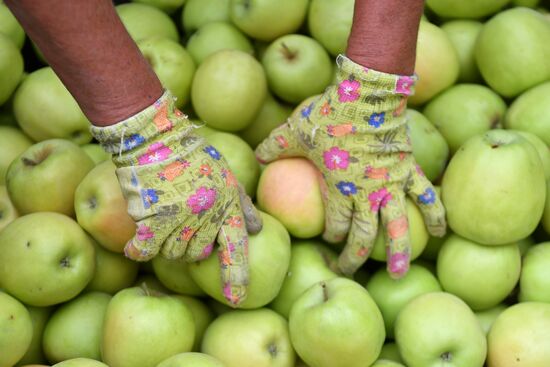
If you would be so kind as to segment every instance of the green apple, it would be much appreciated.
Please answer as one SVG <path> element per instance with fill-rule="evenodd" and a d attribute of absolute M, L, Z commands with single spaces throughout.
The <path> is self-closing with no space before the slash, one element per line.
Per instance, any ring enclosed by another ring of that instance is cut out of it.
<path fill-rule="evenodd" d="M 497 246 L 485 246 L 453 234 L 445 242 L 440 250 L 437 261 L 437 272 L 438 278 L 444 290 L 459 297 L 474 310 L 482 310 L 494 307 L 509 295 L 519 280 L 521 268 L 521 256 L 517 243 Z"/>
<path fill-rule="evenodd" d="M 527 302 L 514 305 L 503 311 L 494 322 L 488 335 L 488 350 L 487 367 L 531 367 L 546 366 L 550 364 L 550 304 L 537 302 Z"/>
<path fill-rule="evenodd" d="M 348 38 L 351 29 L 355 0 L 338 0 L 334 1 L 316 0 L 311 0 L 309 8 L 307 21 L 309 30 L 312 36 L 326 48 L 331 55 L 336 56 L 345 52 Z"/>
<path fill-rule="evenodd" d="M 184 29 L 187 34 L 190 34 L 207 23 L 217 21 L 229 21 L 229 0 L 187 0 L 181 15 L 181 21 Z"/>
<path fill-rule="evenodd" d="M 96 360 L 85 358 L 75 358 L 73 359 L 67 360 L 56 364 L 51 367 L 110 367 L 105 364 Z"/>
<path fill-rule="evenodd" d="M 396 321 L 395 328 L 396 342 L 399 348 L 400 354 L 408 367 L 464 366 L 473 367 L 483 367 L 487 352 L 487 345 L 485 335 L 479 323 L 471 309 L 461 300 L 452 294 L 441 292 L 433 292 L 419 296 L 411 301 L 401 310 Z"/>
<path fill-rule="evenodd" d="M 189 102 L 191 85 L 196 68 L 191 54 L 181 45 L 178 42 L 171 39 L 159 37 L 142 38 L 137 44 L 140 50 L 151 66 L 164 87 L 170 91 L 176 99 L 176 107 L 181 108 Z"/>
<path fill-rule="evenodd" d="M 380 353 L 385 338 L 384 325 L 382 315 L 376 304 L 367 291 L 357 283 L 346 278 L 337 278 L 320 282 L 312 286 L 297 299 L 291 309 L 289 319 L 290 334 L 292 343 L 297 353 L 308 365 L 318 367 L 341 367 L 368 366 L 374 362 Z"/>
<path fill-rule="evenodd" d="M 296 34 L 290 34 L 278 38 L 269 45 L 262 58 L 262 64 L 265 70 L 270 90 L 278 97 L 287 102 L 295 104 L 299 103 L 309 96 L 322 93 L 332 81 L 332 60 L 323 46 L 314 39 L 304 35 Z"/>
<path fill-rule="evenodd" d="M 200 300 L 196 298 L 188 296 L 178 295 L 173 296 L 182 302 L 183 302 L 192 313 L 195 326 L 195 339 L 192 351 L 199 351 L 201 346 L 202 340 L 205 332 L 207 328 L 214 318 L 214 312 Z"/>
<path fill-rule="evenodd" d="M 4 104 L 11 96 L 20 82 L 23 74 L 24 69 L 23 58 L 16 44 L 6 35 L 0 32 L 0 105 Z"/>
<path fill-rule="evenodd" d="M 260 177 L 256 196 L 258 207 L 276 218 L 282 223 L 292 236 L 299 238 L 310 238 L 318 236 L 323 232 L 325 220 L 324 206 L 320 184 L 322 177 L 320 171 L 308 160 L 304 158 L 287 158 L 274 161 L 266 166 Z"/>
<path fill-rule="evenodd" d="M 381 312 L 384 320 L 386 335 L 389 339 L 394 337 L 394 324 L 400 311 L 412 300 L 418 296 L 427 293 L 441 291 L 441 287 L 435 276 L 427 269 L 419 265 L 411 264 L 410 268 L 406 275 L 399 279 L 392 279 L 384 267 L 380 269 L 371 277 L 366 286 L 366 289 L 375 301 Z"/>
<path fill-rule="evenodd" d="M 533 301 L 550 303 L 550 273 L 548 265 L 550 258 L 550 242 L 545 242 L 531 247 L 527 252 L 523 259 L 520 281 L 520 285 L 519 302 L 528 302 Z"/>
<path fill-rule="evenodd" d="M 379 357 L 381 359 L 389 360 L 401 363 L 403 363 L 403 361 L 399 353 L 398 345 L 394 342 L 386 342 L 382 347 Z"/>
<path fill-rule="evenodd" d="M 221 367 L 227 367 L 222 362 L 215 358 L 209 355 L 202 353 L 183 353 L 172 356 L 158 364 L 156 367 Z"/>
<path fill-rule="evenodd" d="M 33 306 L 47 306 L 64 302 L 74 297 L 82 291 L 93 275 L 95 266 L 93 246 L 86 234 L 74 220 L 61 214 L 49 212 L 41 212 L 27 215 L 18 218 L 7 226 L 0 234 L 0 246 L 2 253 L 0 260 L 0 279 L 1 287 L 24 303 Z"/>
<path fill-rule="evenodd" d="M 291 114 L 292 108 L 279 102 L 269 93 L 268 93 L 257 115 L 250 125 L 239 132 L 239 136 L 245 140 L 253 149 L 266 138 L 267 138 L 272 130 L 284 123 Z"/>
<path fill-rule="evenodd" d="M 481 76 L 475 60 L 475 43 L 480 32 L 483 26 L 482 22 L 471 20 L 456 20 L 446 22 L 441 25 L 441 29 L 447 34 L 457 53 L 459 62 L 460 70 L 457 82 L 468 83 L 473 83 L 481 81 Z"/>
<path fill-rule="evenodd" d="M 89 143 L 90 144 L 85 144 L 80 147 L 86 152 L 86 153 L 94 162 L 96 165 L 111 158 L 111 154 L 107 153 L 99 144 Z"/>
<path fill-rule="evenodd" d="M 5 227 L 19 216 L 9 197 L 7 190 L 5 186 L 0 186 L 0 231 L 2 231 Z"/>
<path fill-rule="evenodd" d="M 485 334 L 488 334 L 493 324 L 496 319 L 507 307 L 506 305 L 502 304 L 498 304 L 498 305 L 486 310 L 480 311 L 475 312 L 475 316 L 476 316 Z"/>
<path fill-rule="evenodd" d="M 522 94 L 516 99 L 512 103 L 505 117 L 504 124 L 506 128 L 526 131 L 534 134 L 544 141 L 546 145 L 550 146 L 550 82 L 545 82 L 530 89 Z"/>
<path fill-rule="evenodd" d="M 407 367 L 402 364 L 394 361 L 383 359 L 378 359 L 375 363 L 370 366 L 373 367 Z"/>
<path fill-rule="evenodd" d="M 186 1 L 184 0 L 133 0 L 133 2 L 138 3 L 149 5 L 157 8 L 163 11 L 168 14 L 172 14 L 173 13 L 184 5 Z"/>
<path fill-rule="evenodd" d="M 191 277 L 188 263 L 183 259 L 170 260 L 162 256 L 157 256 L 152 259 L 152 265 L 157 278 L 165 287 L 174 292 L 186 295 L 197 296 L 201 296 L 205 294 L 204 292 Z"/>
<path fill-rule="evenodd" d="M 79 357 L 101 360 L 100 347 L 100 343 L 103 326 L 103 320 L 109 303 L 111 299 L 111 295 L 100 292 L 90 292 L 84 293 L 59 307 L 55 311 L 51 316 L 45 327 L 43 337 L 43 348 L 48 361 L 53 364 L 66 360 Z"/>
<path fill-rule="evenodd" d="M 133 40 L 137 42 L 145 38 L 154 37 L 167 38 L 177 42 L 179 38 L 178 32 L 175 24 L 169 16 L 162 11 L 152 6 L 138 3 L 128 3 L 116 5 L 116 10 L 123 24 Z"/>
<path fill-rule="evenodd" d="M 50 67 L 44 67 L 30 73 L 23 81 L 14 95 L 13 107 L 15 116 L 22 130 L 34 141 L 40 141 L 55 138 L 68 139 L 79 145 L 89 143 L 92 139 L 89 129 L 90 124 L 75 100 Z"/>
<path fill-rule="evenodd" d="M 161 283 L 155 275 L 145 273 L 147 274 L 140 274 L 134 283 L 134 286 L 138 286 L 153 290 L 161 293 L 168 294 L 172 294 L 172 292 Z M 139 264 L 142 265 L 144 264 Z"/>
<path fill-rule="evenodd" d="M 261 308 L 254 310 L 237 310 L 226 313 L 220 316 L 211 323 L 204 336 L 201 351 L 218 359 L 227 367 L 294 367 L 295 353 L 292 347 L 289 335 L 288 324 L 284 318 L 270 309 Z"/>
<path fill-rule="evenodd" d="M 192 314 L 184 303 L 172 296 L 167 295 L 142 287 L 135 287 L 122 290 L 111 299 L 105 315 L 101 345 L 101 354 L 103 362 L 113 367 L 146 367 L 155 366 L 167 358 L 176 354 L 191 351 L 195 336 L 195 328 Z"/>
<path fill-rule="evenodd" d="M 476 84 L 458 84 L 446 90 L 434 98 L 425 106 L 423 113 L 439 131 L 447 142 L 453 155 L 468 139 L 491 129 L 500 128 L 507 108 L 506 104 L 500 96 L 487 87 Z"/>
<path fill-rule="evenodd" d="M 103 247 L 114 252 L 123 253 L 125 244 L 135 235 L 136 224 L 127 211 L 127 203 L 123 195 L 115 172 L 116 168 L 112 160 L 106 160 L 93 168 L 77 186 L 74 196 L 74 206 L 78 223 Z"/>
<path fill-rule="evenodd" d="M 546 180 L 550 180 L 550 150 L 548 145 L 547 145 L 536 135 L 526 131 L 514 130 L 524 138 L 530 142 L 536 149 L 538 153 L 542 163 L 545 176 Z"/>
<path fill-rule="evenodd" d="M 10 198 L 20 214 L 49 211 L 74 216 L 75 191 L 81 181 L 94 166 L 93 162 L 81 148 L 68 140 L 56 139 L 50 139 L 34 144 L 26 150 L 16 159 L 9 166 L 6 176 L 6 184 Z"/>
<path fill-rule="evenodd" d="M 202 26 L 194 33 L 190 37 L 186 46 L 190 54 L 197 65 L 201 64 L 206 57 L 222 49 L 236 49 L 251 54 L 254 52 L 251 42 L 240 30 L 230 23 L 221 21 L 207 23 Z"/>
<path fill-rule="evenodd" d="M 263 223 L 263 229 L 257 234 L 249 236 L 249 281 L 247 298 L 238 307 L 246 309 L 262 307 L 272 301 L 279 293 L 289 267 L 291 251 L 289 235 L 281 223 L 271 216 L 260 212 Z M 192 277 L 199 286 L 210 296 L 222 303 L 229 304 L 222 293 L 222 287 L 219 261 L 217 256 L 211 256 L 205 260 L 189 264 L 189 270 Z"/>
<path fill-rule="evenodd" d="M 415 93 L 408 98 L 409 104 L 418 106 L 423 104 L 442 91 L 454 84 L 458 77 L 460 69 L 458 54 L 448 36 L 442 29 L 426 21 L 421 21 L 417 41 L 415 71 L 419 78 L 415 88 Z"/>
<path fill-rule="evenodd" d="M 0 291 L 0 343 L 2 350 L 0 357 L 0 366 L 5 367 L 11 367 L 23 357 L 26 351 L 31 344 L 33 329 L 31 318 L 25 306 L 16 299 L 6 293 Z"/>
<path fill-rule="evenodd" d="M 94 275 L 85 289 L 88 291 L 93 291 L 104 292 L 109 294 L 113 294 L 125 288 L 131 287 L 135 280 L 138 272 L 139 264 L 127 258 L 122 254 L 109 251 L 95 241 L 91 240 L 94 246 L 96 258 L 96 265 Z"/>
<path fill-rule="evenodd" d="M 245 128 L 251 123 L 260 109 L 267 93 L 267 84 L 265 74 L 261 65 L 254 57 L 247 53 L 239 50 L 222 50 L 207 57 L 199 66 L 195 74 L 191 91 L 191 96 L 194 110 L 203 122 L 214 128 L 225 131 L 237 131 Z"/>
<path fill-rule="evenodd" d="M 550 23 L 544 17 L 535 10 L 521 7 L 517 7 L 499 13 L 488 21 L 484 26 L 477 39 L 475 53 L 476 61 L 485 82 L 495 91 L 505 97 L 514 97 L 534 86 L 550 79 L 550 65 L 547 61 L 550 57 Z"/>
<path fill-rule="evenodd" d="M 291 308 L 295 301 L 309 288 L 318 282 L 336 278 L 338 275 L 331 269 L 331 265 L 336 263 L 337 259 L 337 255 L 320 241 L 311 240 L 309 241 L 300 241 L 292 243 L 291 252 L 290 265 L 283 284 L 277 296 L 270 305 L 271 308 L 286 318 L 288 318 Z"/>
<path fill-rule="evenodd" d="M 467 1 L 453 0 L 427 0 L 426 5 L 437 15 L 444 18 L 471 18 L 475 19 L 484 17 L 496 13 L 507 4 L 511 0 L 471 0 Z"/>
<path fill-rule="evenodd" d="M 541 222 L 542 226 L 546 232 L 546 233 L 550 233 L 550 181 L 549 179 L 546 183 L 546 199 L 542 218 Z"/>
<path fill-rule="evenodd" d="M 16 366 L 22 366 L 33 363 L 45 363 L 46 361 L 42 346 L 44 328 L 53 310 L 53 307 L 40 307 L 26 306 L 28 311 L 33 325 L 32 338 L 30 345 L 26 351 L 24 356 L 19 360 Z"/>
<path fill-rule="evenodd" d="M 433 182 L 442 174 L 449 156 L 449 147 L 446 141 L 439 131 L 434 126 L 423 114 L 415 110 L 407 109 L 406 114 L 408 120 L 409 134 L 412 145 L 413 155 L 428 179 Z"/>
<path fill-rule="evenodd" d="M 191 122 L 198 126 L 194 131 L 196 134 L 201 136 L 207 138 L 212 134 L 220 132 L 220 131 L 210 127 L 203 123 L 199 121 L 193 121 Z"/>
<path fill-rule="evenodd" d="M 271 41 L 283 35 L 296 32 L 300 28 L 306 17 L 309 1 L 307 0 L 230 0 L 230 18 L 234 24 L 250 37 L 264 41 Z"/>
<path fill-rule="evenodd" d="M 429 239 L 429 234 L 424 223 L 423 216 L 419 209 L 410 198 L 406 198 L 406 205 L 409 228 L 409 232 L 411 243 L 411 254 L 410 259 L 411 261 L 419 257 L 423 251 Z M 374 260 L 386 262 L 387 257 L 386 250 L 386 232 L 380 224 L 370 257 Z"/>
<path fill-rule="evenodd" d="M 5 35 L 20 49 L 22 48 L 25 40 L 25 33 L 23 29 L 17 20 L 13 15 L 8 7 L 2 2 L 0 2 L 0 33 Z"/>
<path fill-rule="evenodd" d="M 251 197 L 255 195 L 260 173 L 260 167 L 253 150 L 243 139 L 236 135 L 223 132 L 218 132 L 207 137 L 207 141 L 218 150 L 228 163 L 229 167 L 237 179 L 243 186 L 247 194 Z"/>
<path fill-rule="evenodd" d="M 497 245 L 515 242 L 528 236 L 534 231 L 542 216 L 546 196 L 545 179 L 541 160 L 535 148 L 525 139 L 515 132 L 502 130 L 490 130 L 467 141 L 457 152 L 451 160 L 444 174 L 441 187 L 443 204 L 445 205 L 448 223 L 453 232 L 478 243 L 488 245 Z"/>

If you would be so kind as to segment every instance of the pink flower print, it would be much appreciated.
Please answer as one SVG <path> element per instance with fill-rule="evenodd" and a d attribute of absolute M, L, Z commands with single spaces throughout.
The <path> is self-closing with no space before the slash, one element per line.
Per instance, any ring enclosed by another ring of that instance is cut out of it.
<path fill-rule="evenodd" d="M 214 247 L 214 243 L 208 244 L 210 245 L 205 246 L 199 258 L 199 260 L 202 260 L 208 258 L 212 252 Z"/>
<path fill-rule="evenodd" d="M 275 138 L 280 148 L 281 149 L 285 149 L 289 147 L 289 144 L 285 137 L 281 135 L 277 136 Z"/>
<path fill-rule="evenodd" d="M 392 255 L 388 259 L 388 268 L 391 273 L 402 275 L 402 274 L 406 273 L 409 267 L 409 254 L 401 252 L 397 252 Z"/>
<path fill-rule="evenodd" d="M 388 202 L 392 199 L 392 195 L 388 191 L 386 188 L 382 188 L 369 194 L 368 199 L 370 203 L 371 211 L 376 212 L 387 205 Z"/>
<path fill-rule="evenodd" d="M 165 160 L 169 157 L 172 152 L 173 151 L 162 143 L 162 142 L 158 142 L 149 146 L 146 153 L 138 157 L 138 164 L 143 165 L 160 162 Z"/>
<path fill-rule="evenodd" d="M 355 80 L 349 79 L 341 82 L 338 87 L 339 101 L 342 102 L 353 102 L 359 98 L 359 93 L 360 83 Z"/>
<path fill-rule="evenodd" d="M 230 302 L 235 305 L 239 303 L 240 299 L 241 298 L 237 295 L 232 294 L 232 289 L 231 284 L 232 283 L 228 282 L 224 284 L 223 291 L 224 297 Z"/>
<path fill-rule="evenodd" d="M 411 93 L 411 89 L 414 84 L 414 80 L 412 77 L 406 76 L 400 76 L 397 81 L 396 86 L 395 92 L 398 93 L 408 95 L 412 94 Z"/>
<path fill-rule="evenodd" d="M 420 176 L 425 176 L 425 174 L 419 164 L 417 164 L 415 165 L 416 171 Z"/>
<path fill-rule="evenodd" d="M 154 237 L 154 233 L 152 232 L 151 228 L 145 225 L 139 225 L 136 231 L 136 236 L 139 241 L 144 241 L 150 239 Z"/>
<path fill-rule="evenodd" d="M 187 199 L 187 206 L 192 209 L 192 214 L 199 214 L 211 208 L 215 202 L 217 194 L 215 189 L 208 189 L 205 187 L 200 187 L 196 192 Z"/>
<path fill-rule="evenodd" d="M 324 162 L 326 167 L 330 170 L 341 169 L 347 169 L 349 162 L 349 152 L 342 150 L 337 147 L 333 147 L 323 153 Z"/>

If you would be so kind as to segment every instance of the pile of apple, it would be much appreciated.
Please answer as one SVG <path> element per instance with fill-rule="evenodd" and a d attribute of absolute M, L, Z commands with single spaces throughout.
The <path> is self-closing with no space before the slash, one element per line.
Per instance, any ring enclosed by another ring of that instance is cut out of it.
<path fill-rule="evenodd" d="M 550 366 L 550 241 L 550 113 L 550 8 L 545 0 L 428 0 L 418 39 L 416 71 L 420 79 L 407 111 L 414 156 L 428 178 L 437 186 L 447 210 L 449 233 L 443 238 L 430 238 L 414 199 L 407 199 L 413 262 L 405 278 L 392 280 L 385 270 L 385 234 L 380 231 L 368 262 L 351 279 L 340 276 L 333 266 L 342 246 L 321 241 L 325 218 L 318 170 L 304 158 L 289 158 L 260 167 L 252 150 L 293 112 L 308 106 L 335 79 L 335 56 L 345 51 L 355 0 L 138 0 L 116 6 L 122 21 L 166 88 L 170 89 L 201 134 L 224 155 L 233 171 L 262 211 L 264 230 L 250 238 L 250 292 L 240 311 L 230 308 L 222 295 L 217 256 L 192 264 L 160 258 L 139 264 L 124 257 L 122 248 L 136 232 L 109 157 L 90 136 L 88 120 L 5 6 L 0 1 L 0 366 L 129 367 L 404 367 L 541 367 Z"/>

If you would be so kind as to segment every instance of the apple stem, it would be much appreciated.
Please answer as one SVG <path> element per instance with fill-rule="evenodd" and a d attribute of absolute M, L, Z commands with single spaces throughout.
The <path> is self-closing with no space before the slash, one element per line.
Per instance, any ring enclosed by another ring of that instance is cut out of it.
<path fill-rule="evenodd" d="M 327 287 L 325 282 L 322 282 L 321 285 L 323 292 L 323 296 L 324 302 L 326 302 L 330 299 L 329 298 Z"/>
<path fill-rule="evenodd" d="M 449 352 L 443 352 L 445 353 L 441 354 L 441 359 L 446 362 L 450 362 L 452 359 L 452 354 Z"/>
<path fill-rule="evenodd" d="M 144 292 L 146 296 L 151 296 L 151 293 L 148 287 L 146 282 L 143 282 L 141 285 L 141 287 Z"/>
<path fill-rule="evenodd" d="M 296 52 L 293 51 L 283 42 L 281 45 L 283 49 L 282 52 L 285 57 L 290 60 L 293 60 L 296 56 Z"/>
<path fill-rule="evenodd" d="M 25 157 L 23 157 L 22 160 L 23 164 L 27 166 L 35 166 L 39 164 L 37 162 Z"/>

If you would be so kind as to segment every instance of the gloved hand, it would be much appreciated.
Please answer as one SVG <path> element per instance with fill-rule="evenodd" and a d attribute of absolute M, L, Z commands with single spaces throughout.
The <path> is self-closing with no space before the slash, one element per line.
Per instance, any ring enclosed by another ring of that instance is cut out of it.
<path fill-rule="evenodd" d="M 443 236 L 446 229 L 444 208 L 432 185 L 415 162 L 408 134 L 405 113 L 407 96 L 412 94 L 415 77 L 387 74 L 364 68 L 341 54 L 337 59 L 339 68 L 337 83 L 327 89 L 323 95 L 306 107 L 289 118 L 285 124 L 275 130 L 255 149 L 259 162 L 266 163 L 282 157 L 304 156 L 310 159 L 322 172 L 326 185 L 324 190 L 326 218 L 324 239 L 330 242 L 339 242 L 347 238 L 347 242 L 338 260 L 338 268 L 346 275 L 352 275 L 367 259 L 373 246 L 380 220 L 387 233 L 387 270 L 394 279 L 403 276 L 409 268 L 411 249 L 405 200 L 405 193 L 410 195 L 422 211 L 428 231 L 435 236 Z"/>
<path fill-rule="evenodd" d="M 123 194 L 128 202 L 128 212 L 136 222 L 137 228 L 135 237 L 128 242 L 125 248 L 126 256 L 137 261 L 148 261 L 159 253 L 170 259 L 183 258 L 190 262 L 202 260 L 210 255 L 217 240 L 220 246 L 218 253 L 220 263 L 224 297 L 235 306 L 245 299 L 248 280 L 248 242 L 247 229 L 254 233 L 261 229 L 261 220 L 252 203 L 241 188 L 224 159 L 215 148 L 207 144 L 203 138 L 192 134 L 193 126 L 184 114 L 175 108 L 173 97 L 167 91 L 158 101 L 133 117 L 109 127 L 92 127 L 92 133 L 107 151 L 113 154 L 113 160 L 117 168 L 116 172 Z"/>

